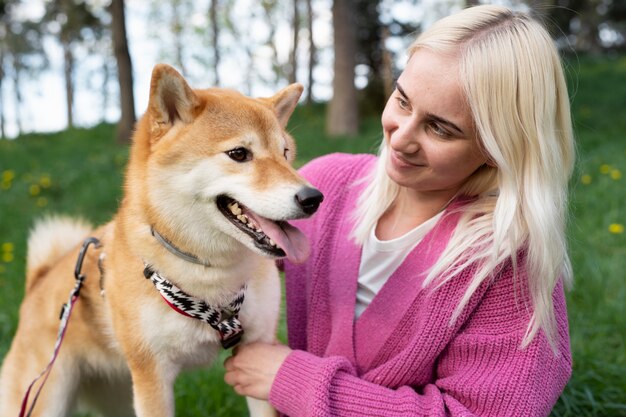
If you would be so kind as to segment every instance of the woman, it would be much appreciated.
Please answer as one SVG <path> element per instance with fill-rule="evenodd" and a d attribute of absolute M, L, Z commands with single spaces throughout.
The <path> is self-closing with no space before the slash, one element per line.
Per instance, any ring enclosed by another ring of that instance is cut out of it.
<path fill-rule="evenodd" d="M 226 361 L 226 380 L 241 394 L 269 400 L 281 412 L 290 416 L 407 416 L 427 415 L 548 416 L 572 372 L 563 284 L 572 280 L 565 238 L 567 184 L 573 168 L 574 150 L 567 90 L 558 54 L 548 33 L 527 15 L 496 6 L 477 6 L 443 19 L 419 36 L 409 49 L 409 60 L 382 115 L 384 138 L 378 158 L 365 155 L 332 155 L 315 160 L 302 169 L 302 173 L 326 195 L 324 205 L 312 220 L 300 224 L 312 243 L 312 255 L 304 265 L 285 264 L 289 345 L 246 345 Z"/>

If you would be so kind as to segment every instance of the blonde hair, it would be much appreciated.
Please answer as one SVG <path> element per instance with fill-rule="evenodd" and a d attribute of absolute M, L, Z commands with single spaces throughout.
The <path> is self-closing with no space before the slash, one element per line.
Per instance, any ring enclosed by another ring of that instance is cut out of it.
<path fill-rule="evenodd" d="M 552 295 L 558 280 L 562 277 L 568 285 L 572 276 L 565 235 L 567 206 L 568 182 L 573 170 L 575 155 L 568 94 L 560 59 L 554 43 L 545 29 L 527 15 L 504 7 L 484 5 L 472 7 L 440 20 L 417 38 L 409 48 L 409 56 L 422 47 L 442 54 L 456 54 L 460 61 L 460 78 L 477 130 L 481 145 L 493 164 L 486 164 L 469 177 L 458 194 L 478 197 L 464 209 L 458 225 L 443 253 L 428 273 L 423 285 L 441 285 L 458 275 L 469 265 L 477 264 L 477 271 L 452 316 L 451 324 L 457 319 L 477 288 L 510 258 L 517 270 L 517 255 L 523 250 L 533 313 L 521 346 L 528 346 L 540 328 L 544 331 L 553 349 L 557 352 L 556 325 Z M 385 166 L 387 148 L 383 140 L 376 168 L 370 175 L 368 184 L 360 196 L 355 214 L 356 221 L 352 236 L 357 243 L 362 243 L 379 218 L 390 207 L 400 188 L 386 175 Z"/>

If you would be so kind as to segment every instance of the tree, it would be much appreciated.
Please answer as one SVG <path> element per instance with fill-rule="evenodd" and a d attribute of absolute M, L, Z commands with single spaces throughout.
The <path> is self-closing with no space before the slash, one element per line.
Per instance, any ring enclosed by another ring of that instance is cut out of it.
<path fill-rule="evenodd" d="M 92 13 L 84 0 L 52 0 L 46 4 L 46 11 L 44 19 L 48 24 L 48 28 L 51 33 L 57 35 L 63 50 L 64 62 L 64 74 L 66 94 L 66 110 L 68 127 L 74 127 L 73 116 L 74 94 L 75 87 L 74 82 L 75 64 L 74 49 L 79 43 L 83 41 L 87 32 L 89 32 L 97 38 L 102 27 L 102 22 Z"/>
<path fill-rule="evenodd" d="M 7 75 L 11 77 L 13 84 L 14 98 L 15 122 L 17 127 L 18 135 L 23 132 L 23 126 L 21 112 L 23 99 L 22 94 L 22 78 L 25 76 L 32 77 L 39 73 L 46 67 L 48 62 L 44 51 L 42 39 L 43 38 L 40 26 L 37 22 L 29 21 L 18 21 L 14 19 L 9 19 L 6 24 L 2 26 L 2 30 L 5 32 L 1 42 L 2 68 L 0 74 L 3 80 Z"/>
<path fill-rule="evenodd" d="M 358 134 L 359 121 L 357 97 L 357 91 L 354 83 L 355 73 L 355 57 L 357 50 L 355 27 L 352 17 L 355 9 L 352 0 L 334 0 L 332 5 L 334 40 L 334 59 L 333 96 L 328 107 L 326 131 L 330 136 L 349 135 L 354 135 Z"/>
<path fill-rule="evenodd" d="M 220 31 L 217 14 L 218 10 L 219 0 L 212 0 L 210 4 L 209 15 L 210 23 L 212 32 L 212 36 L 211 40 L 213 52 L 213 65 L 215 77 L 215 85 L 219 86 L 220 82 L 219 71 L 220 58 L 219 43 L 219 39 Z"/>
<path fill-rule="evenodd" d="M 124 0 L 112 0 L 110 7 L 110 11 L 112 18 L 111 24 L 114 47 L 114 52 L 117 64 L 120 96 L 120 103 L 121 115 L 117 127 L 116 137 L 118 142 L 122 143 L 130 141 L 131 133 L 136 120 L 133 85 L 132 63 L 128 47 L 125 18 L 124 4 Z"/>
<path fill-rule="evenodd" d="M 307 94 L 305 103 L 309 105 L 313 103 L 313 83 L 314 85 L 313 72 L 314 68 L 317 62 L 316 55 L 316 46 L 314 41 L 313 26 L 313 22 L 315 17 L 313 11 L 312 4 L 312 0 L 306 0 L 307 12 L 307 26 L 309 38 L 309 52 L 308 73 Z"/>
<path fill-rule="evenodd" d="M 6 42 L 0 42 L 0 138 L 6 137 L 5 124 L 4 104 L 3 85 L 3 81 L 5 77 L 5 73 L 4 69 L 6 52 Z M 5 0 L 0 0 L 0 39 L 6 39 L 8 28 L 8 23 L 9 21 L 7 4 Z"/>
<path fill-rule="evenodd" d="M 293 12 L 292 28 L 293 32 L 293 40 L 292 47 L 290 53 L 289 65 L 288 78 L 289 83 L 295 83 L 297 80 L 297 57 L 299 40 L 300 20 L 299 4 L 299 0 L 292 0 Z"/>
<path fill-rule="evenodd" d="M 359 94 L 359 107 L 362 113 L 381 114 L 387 100 L 384 70 L 385 48 L 384 39 L 385 28 L 380 19 L 379 11 L 380 7 L 380 0 L 353 0 L 355 4 L 354 19 L 356 26 L 357 46 L 356 65 L 367 70 L 367 85 Z"/>

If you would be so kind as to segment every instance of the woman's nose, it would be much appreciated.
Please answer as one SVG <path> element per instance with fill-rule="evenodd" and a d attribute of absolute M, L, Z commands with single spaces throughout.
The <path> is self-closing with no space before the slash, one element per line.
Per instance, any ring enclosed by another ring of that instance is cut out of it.
<path fill-rule="evenodd" d="M 390 146 L 396 151 L 408 154 L 416 153 L 420 149 L 417 126 L 411 121 L 406 120 L 398 124 L 397 129 L 390 135 Z"/>

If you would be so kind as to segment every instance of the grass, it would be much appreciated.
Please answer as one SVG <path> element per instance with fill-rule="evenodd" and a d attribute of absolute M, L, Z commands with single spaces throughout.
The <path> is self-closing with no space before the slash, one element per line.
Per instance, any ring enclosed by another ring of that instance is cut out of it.
<path fill-rule="evenodd" d="M 574 359 L 574 374 L 551 415 L 556 416 L 626 416 L 626 286 L 624 281 L 626 266 L 626 142 L 626 57 L 611 58 L 584 58 L 570 60 L 568 66 L 579 157 L 576 173 L 572 181 L 570 235 L 570 248 L 575 271 L 575 287 L 568 294 L 571 340 Z M 51 213 L 64 213 L 81 216 L 95 223 L 106 222 L 116 210 L 121 193 L 122 174 L 128 153 L 126 147 L 113 143 L 114 129 L 109 125 L 101 125 L 91 129 L 80 129 L 45 135 L 27 135 L 12 141 L 0 140 L 0 307 L 0 357 L 4 356 L 16 327 L 18 306 L 23 294 L 23 285 L 26 233 L 35 218 Z M 177 415 L 185 417 L 246 415 L 245 402 L 222 382 L 221 361 L 211 368 L 183 374 L 176 383 Z M 298 143 L 298 166 L 316 156 L 332 152 L 374 152 L 380 138 L 379 118 L 365 118 L 361 135 L 353 138 L 328 139 L 324 134 L 324 105 L 298 109 L 290 122 L 290 129 Z M 281 335 L 284 339 L 284 319 Z"/>

